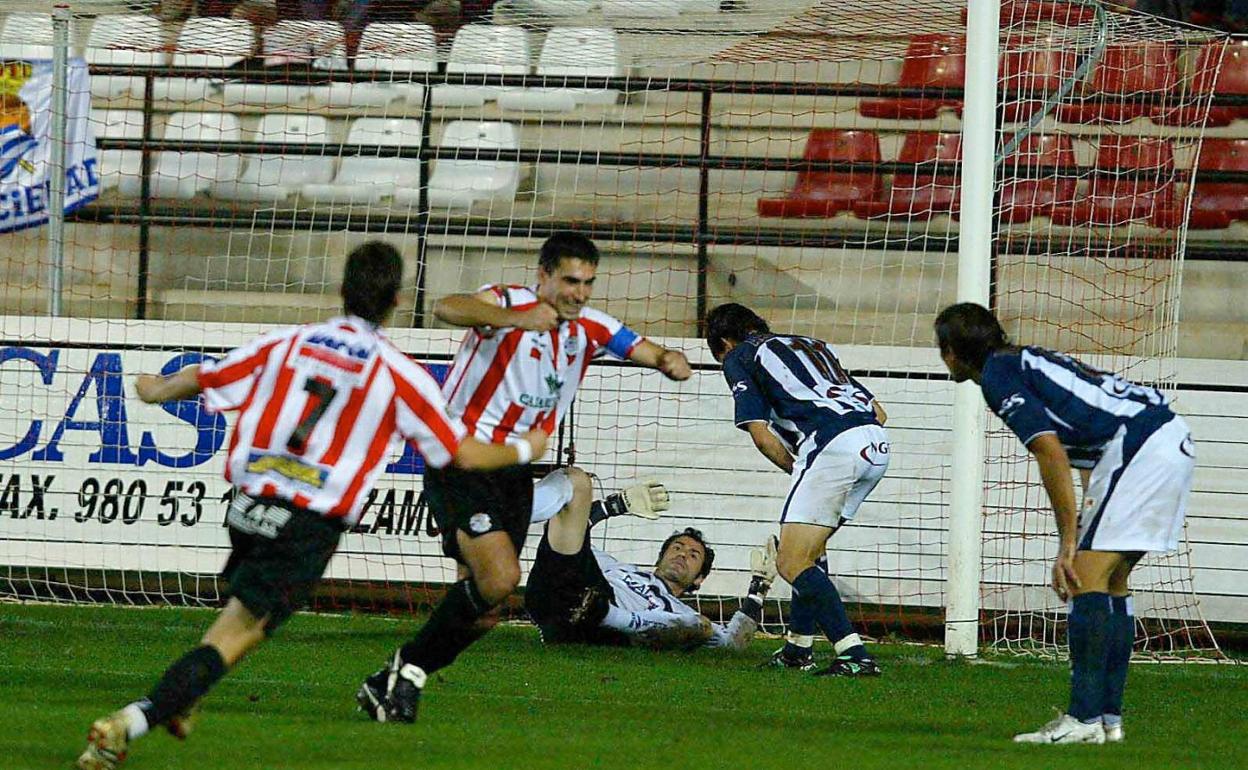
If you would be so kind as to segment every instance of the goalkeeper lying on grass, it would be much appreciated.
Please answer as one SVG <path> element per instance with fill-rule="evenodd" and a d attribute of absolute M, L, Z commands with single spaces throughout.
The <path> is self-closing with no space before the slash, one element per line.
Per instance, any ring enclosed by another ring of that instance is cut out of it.
<path fill-rule="evenodd" d="M 624 563 L 590 546 L 589 527 L 609 516 L 631 514 L 654 520 L 668 505 L 667 489 L 655 482 L 639 484 L 599 502 L 593 500 L 590 476 L 577 468 L 564 468 L 549 475 L 535 485 L 533 522 L 548 521 L 525 591 L 525 606 L 546 643 L 636 644 L 658 648 L 725 647 L 744 649 L 757 630 L 765 595 L 775 577 L 775 538 L 751 555 L 752 578 L 741 608 L 726 625 L 714 623 L 681 600 L 696 591 L 712 568 L 714 553 L 699 530 L 689 528 L 673 533 L 661 546 L 655 566 L 646 568 Z"/>

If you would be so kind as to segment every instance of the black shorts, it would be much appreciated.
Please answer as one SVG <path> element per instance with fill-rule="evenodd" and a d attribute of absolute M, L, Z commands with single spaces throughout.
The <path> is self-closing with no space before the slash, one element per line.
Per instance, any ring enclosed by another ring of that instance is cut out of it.
<path fill-rule="evenodd" d="M 536 558 L 529 575 L 524 594 L 525 607 L 545 643 L 578 643 L 621 646 L 629 643 L 628 636 L 600 625 L 607 613 L 613 592 L 592 552 L 588 532 L 581 549 L 576 555 L 566 555 L 553 551 L 545 534 L 540 541 Z"/>
<path fill-rule="evenodd" d="M 510 536 L 518 556 L 523 548 L 532 514 L 533 480 L 528 466 L 513 466 L 491 471 L 468 471 L 449 466 L 441 469 L 427 468 L 424 475 L 424 492 L 429 510 L 442 534 L 443 552 L 448 556 L 462 562 L 457 543 L 457 532 L 461 531 L 471 538 L 498 531 L 506 532 Z"/>
<path fill-rule="evenodd" d="M 229 596 L 235 597 L 256 617 L 269 616 L 264 630 L 270 634 L 297 610 L 306 605 L 336 548 L 343 530 L 339 521 L 274 500 L 263 501 L 241 498 L 243 504 L 232 504 L 228 520 L 232 551 L 221 576 L 229 583 Z"/>

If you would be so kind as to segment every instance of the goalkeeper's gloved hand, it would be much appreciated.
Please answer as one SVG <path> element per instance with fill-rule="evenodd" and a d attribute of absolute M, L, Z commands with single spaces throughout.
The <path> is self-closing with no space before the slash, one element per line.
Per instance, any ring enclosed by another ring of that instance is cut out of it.
<path fill-rule="evenodd" d="M 762 545 L 752 550 L 750 554 L 751 578 L 747 595 L 752 598 L 757 597 L 761 601 L 766 595 L 777 576 L 777 569 L 776 564 L 778 544 L 778 538 L 773 535 L 768 537 Z"/>
<path fill-rule="evenodd" d="M 646 480 L 624 489 L 618 493 L 627 513 L 647 519 L 654 520 L 658 519 L 660 513 L 669 509 L 670 505 L 670 499 L 666 486 L 654 480 Z"/>

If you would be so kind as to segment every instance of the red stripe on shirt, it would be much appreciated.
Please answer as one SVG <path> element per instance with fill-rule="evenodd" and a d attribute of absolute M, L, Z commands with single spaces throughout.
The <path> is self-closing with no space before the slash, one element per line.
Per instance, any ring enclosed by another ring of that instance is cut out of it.
<path fill-rule="evenodd" d="M 332 518 L 340 518 L 349 515 L 370 471 L 380 462 L 384 453 L 389 445 L 390 438 L 395 431 L 395 419 L 393 407 L 387 411 L 386 415 L 370 443 L 365 459 L 336 505 L 332 507 L 326 515 Z"/>
<path fill-rule="evenodd" d="M 522 330 L 516 329 L 507 333 L 490 365 L 467 404 L 463 418 L 464 423 L 470 434 L 474 431 L 476 424 L 505 376 L 506 370 L 515 354 L 523 334 Z"/>
<path fill-rule="evenodd" d="M 213 371 L 205 371 L 202 367 L 198 370 L 197 379 L 201 390 L 220 388 L 241 380 L 253 373 L 255 369 L 263 364 L 274 347 L 285 340 L 279 339 L 261 348 L 253 355 L 235 364 Z"/>
<path fill-rule="evenodd" d="M 313 358 L 340 369 L 354 373 L 358 373 L 363 370 L 364 362 L 357 359 L 348 358 L 329 351 L 324 350 L 305 344 L 300 348 L 299 355 Z"/>
<path fill-rule="evenodd" d="M 522 405 L 513 403 L 509 406 L 500 422 L 495 428 L 491 437 L 491 442 L 495 444 L 502 444 L 513 431 L 524 410 Z"/>
<path fill-rule="evenodd" d="M 460 443 L 446 417 L 441 411 L 431 406 L 415 387 L 392 370 L 392 377 L 395 384 L 396 394 L 404 403 L 429 429 L 432 434 L 442 445 L 447 454 L 453 458 L 457 451 Z"/>
<path fill-rule="evenodd" d="M 273 431 L 289 390 L 294 370 L 286 365 L 295 348 L 292 342 L 281 363 L 273 391 L 270 395 L 268 403 L 264 405 L 264 411 L 258 425 L 255 440 L 251 443 L 254 449 L 269 449 Z"/>
<path fill-rule="evenodd" d="M 376 376 L 382 365 L 382 358 L 378 356 L 370 373 L 362 386 L 353 389 L 345 406 L 336 423 L 336 431 L 328 448 L 319 461 L 321 465 L 333 466 L 338 462 L 347 443 L 366 398 L 371 391 Z"/>
<path fill-rule="evenodd" d="M 464 381 L 470 368 L 472 362 L 485 339 L 477 332 L 473 329 L 469 334 L 476 334 L 476 343 L 473 349 L 464 365 L 458 381 L 446 397 L 448 403 L 452 402 L 459 388 Z M 463 344 L 467 342 L 467 334 L 465 340 Z"/>

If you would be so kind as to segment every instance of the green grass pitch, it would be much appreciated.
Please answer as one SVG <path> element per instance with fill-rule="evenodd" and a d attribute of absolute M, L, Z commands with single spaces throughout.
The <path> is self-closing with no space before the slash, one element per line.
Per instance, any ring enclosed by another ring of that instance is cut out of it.
<path fill-rule="evenodd" d="M 125 767 L 135 770 L 378 770 L 424 768 L 912 768 L 1184 768 L 1244 766 L 1244 709 L 1248 702 L 1248 667 L 1240 665 L 1135 665 L 1128 686 L 1127 741 L 1121 745 L 1041 747 L 1015 746 L 1008 740 L 1013 731 L 1040 726 L 1065 699 L 1067 670 L 1058 663 L 1009 659 L 992 666 L 945 663 L 935 647 L 876 646 L 886 675 L 876 680 L 817 679 L 796 672 L 755 669 L 777 643 L 759 639 L 748 653 L 737 655 L 709 650 L 686 653 L 541 647 L 531 627 L 500 627 L 430 682 L 417 725 L 372 724 L 354 709 L 353 690 L 417 624 L 380 618 L 300 615 L 235 670 L 209 695 L 195 733 L 183 744 L 160 731 L 135 743 Z M 12 770 L 68 768 L 81 749 L 89 721 L 145 693 L 166 665 L 196 642 L 213 617 L 209 611 L 0 604 L 0 767 Z"/>

